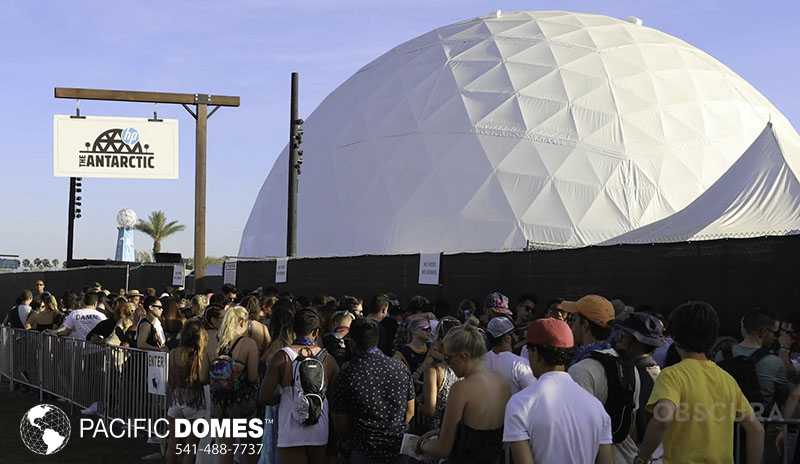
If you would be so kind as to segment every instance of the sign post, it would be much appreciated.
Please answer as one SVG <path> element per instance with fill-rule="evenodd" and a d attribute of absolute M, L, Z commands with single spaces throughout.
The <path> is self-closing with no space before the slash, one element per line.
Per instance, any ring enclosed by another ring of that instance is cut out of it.
<path fill-rule="evenodd" d="M 196 120 L 196 145 L 195 156 L 196 160 L 195 181 L 195 239 L 194 250 L 195 282 L 205 276 L 205 246 L 206 176 L 207 120 L 221 107 L 238 107 L 241 99 L 237 96 L 224 96 L 201 94 L 108 90 L 100 89 L 61 88 L 56 87 L 54 91 L 55 98 L 63 98 L 79 100 L 94 100 L 175 104 L 181 104 Z M 194 105 L 195 110 L 190 109 L 189 105 Z M 208 106 L 214 107 L 209 113 Z"/>

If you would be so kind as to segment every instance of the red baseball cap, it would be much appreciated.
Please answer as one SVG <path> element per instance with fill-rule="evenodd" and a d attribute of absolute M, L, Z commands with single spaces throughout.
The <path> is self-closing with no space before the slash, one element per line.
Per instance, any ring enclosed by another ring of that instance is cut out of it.
<path fill-rule="evenodd" d="M 527 332 L 527 343 L 530 345 L 535 345 L 566 349 L 574 347 L 574 339 L 572 331 L 568 324 L 560 320 L 552 318 L 545 318 L 533 321 L 528 327 Z"/>

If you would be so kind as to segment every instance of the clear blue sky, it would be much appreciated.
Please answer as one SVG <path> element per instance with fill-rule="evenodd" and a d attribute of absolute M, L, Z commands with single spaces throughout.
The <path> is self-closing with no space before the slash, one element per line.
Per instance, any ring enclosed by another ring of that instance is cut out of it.
<path fill-rule="evenodd" d="M 220 110 L 210 121 L 208 147 L 208 225 L 207 250 L 209 255 L 234 255 L 238 249 L 241 233 L 260 187 L 287 138 L 288 85 L 290 71 L 301 72 L 301 111 L 305 116 L 353 72 L 392 47 L 435 28 L 496 10 L 559 9 L 606 14 L 614 17 L 640 16 L 646 25 L 668 32 L 712 54 L 758 88 L 798 127 L 800 123 L 800 32 L 800 1 L 792 0 L 768 1 L 609 0 L 605 1 L 349 0 L 139 1 L 133 2 L 12 0 L 4 2 L 0 23 L 0 86 L 3 90 L 0 124 L 2 186 L 0 252 L 63 259 L 65 254 L 68 179 L 52 176 L 52 116 L 74 112 L 74 102 L 53 99 L 53 87 L 62 86 L 214 93 L 241 96 L 241 108 Z M 164 243 L 162 249 L 193 255 L 194 120 L 181 108 L 159 105 L 159 115 L 181 120 L 180 180 L 145 181 L 85 179 L 83 217 L 77 221 L 75 257 L 113 258 L 116 237 L 115 213 L 125 206 L 143 215 L 159 208 L 188 227 Z M 85 102 L 80 103 L 83 114 L 150 116 L 153 104 Z M 152 241 L 137 232 L 137 249 L 149 249 Z"/>

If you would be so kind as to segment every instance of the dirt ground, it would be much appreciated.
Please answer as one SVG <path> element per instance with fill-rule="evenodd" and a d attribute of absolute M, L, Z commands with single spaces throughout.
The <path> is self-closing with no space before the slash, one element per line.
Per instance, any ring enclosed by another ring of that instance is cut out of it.
<path fill-rule="evenodd" d="M 141 460 L 146 456 L 159 451 L 159 445 L 147 444 L 145 438 L 133 439 L 93 438 L 89 437 L 81 438 L 79 430 L 80 408 L 70 409 L 69 404 L 59 402 L 54 399 L 46 399 L 45 402 L 59 407 L 70 416 L 72 429 L 70 440 L 64 449 L 52 456 L 41 456 L 28 451 L 22 442 L 19 433 L 19 423 L 27 410 L 40 403 L 38 390 L 26 390 L 18 389 L 10 393 L 8 381 L 4 377 L 0 383 L 0 456 L 0 463 L 7 464 L 27 463 L 60 464 L 98 463 L 113 464 L 133 463 L 140 464 L 163 462 L 158 458 L 151 460 Z"/>

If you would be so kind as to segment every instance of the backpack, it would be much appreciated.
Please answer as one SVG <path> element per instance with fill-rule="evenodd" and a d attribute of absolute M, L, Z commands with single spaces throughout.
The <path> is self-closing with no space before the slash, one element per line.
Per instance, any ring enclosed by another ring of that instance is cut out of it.
<path fill-rule="evenodd" d="M 647 370 L 658 365 L 650 355 L 641 357 L 636 361 L 635 366 L 639 373 L 640 385 L 638 407 L 635 414 L 636 432 L 634 440 L 637 444 L 641 444 L 643 440 L 651 415 L 647 412 L 645 407 L 652 392 L 655 382 L 653 378 Z"/>
<path fill-rule="evenodd" d="M 611 419 L 612 441 L 616 444 L 623 442 L 629 435 L 631 426 L 634 420 L 636 407 L 635 396 L 637 380 L 637 370 L 634 364 L 621 362 L 619 357 L 604 351 L 592 351 L 588 357 L 597 361 L 603 366 L 607 378 L 608 392 L 604 406 Z"/>
<path fill-rule="evenodd" d="M 4 324 L 12 328 L 23 329 L 25 328 L 19 316 L 19 305 L 15 305 L 9 309 L 4 320 Z"/>
<path fill-rule="evenodd" d="M 733 346 L 728 346 L 721 350 L 722 356 L 722 361 L 718 362 L 719 367 L 729 373 L 736 381 L 745 396 L 751 404 L 756 403 L 764 405 L 765 400 L 762 394 L 760 385 L 757 374 L 756 365 L 761 359 L 770 354 L 769 349 L 761 347 L 748 356 L 733 356 Z"/>
<path fill-rule="evenodd" d="M 325 376 L 324 361 L 328 353 L 323 347 L 315 356 L 309 348 L 305 347 L 298 351 L 292 365 L 294 400 L 295 404 L 291 416 L 298 422 L 306 426 L 316 425 L 322 413 L 327 387 Z"/>
<path fill-rule="evenodd" d="M 242 338 L 240 336 L 224 354 L 219 354 L 212 362 L 209 368 L 210 389 L 212 398 L 219 402 L 230 398 L 235 394 L 239 387 L 240 372 L 237 372 L 235 367 L 236 361 L 232 356 L 235 347 Z"/>

